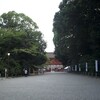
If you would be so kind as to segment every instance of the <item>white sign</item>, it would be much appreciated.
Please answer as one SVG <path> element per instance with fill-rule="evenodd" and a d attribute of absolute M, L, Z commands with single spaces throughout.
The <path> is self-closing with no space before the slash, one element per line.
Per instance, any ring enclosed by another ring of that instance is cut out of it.
<path fill-rule="evenodd" d="M 86 61 L 86 73 L 88 70 L 88 63 Z"/>
<path fill-rule="evenodd" d="M 81 72 L 81 68 L 79 63 L 79 72 Z"/>
<path fill-rule="evenodd" d="M 79 67 L 79 71 L 81 71 L 81 67 Z"/>
<path fill-rule="evenodd" d="M 98 72 L 98 60 L 95 60 L 95 71 Z"/>
<path fill-rule="evenodd" d="M 77 65 L 75 65 L 75 71 L 77 71 Z"/>
<path fill-rule="evenodd" d="M 7 72 L 7 69 L 5 67 L 5 72 Z"/>

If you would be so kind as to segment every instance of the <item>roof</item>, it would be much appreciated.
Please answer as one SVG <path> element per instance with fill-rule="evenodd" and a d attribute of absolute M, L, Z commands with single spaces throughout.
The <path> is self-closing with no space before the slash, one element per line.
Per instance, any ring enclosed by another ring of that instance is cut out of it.
<path fill-rule="evenodd" d="M 47 52 L 47 56 L 50 60 L 50 64 L 53 65 L 62 65 L 62 64 L 59 60 L 55 58 L 55 54 L 52 52 Z"/>
<path fill-rule="evenodd" d="M 48 58 L 55 58 L 55 54 L 52 52 L 48 52 L 47 55 Z"/>
<path fill-rule="evenodd" d="M 62 65 L 62 64 L 58 59 L 54 58 L 55 59 L 51 59 L 50 64 L 53 65 Z"/>

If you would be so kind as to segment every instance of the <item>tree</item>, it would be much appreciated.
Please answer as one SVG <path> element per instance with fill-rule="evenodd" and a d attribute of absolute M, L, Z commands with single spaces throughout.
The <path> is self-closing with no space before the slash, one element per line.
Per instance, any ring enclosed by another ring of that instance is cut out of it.
<path fill-rule="evenodd" d="M 87 55 L 89 56 L 93 56 L 94 58 L 99 59 L 100 57 L 100 40 L 99 42 L 100 37 L 99 33 L 100 31 L 99 27 L 100 21 L 99 16 L 100 18 L 100 2 L 96 0 L 64 0 L 60 3 L 59 8 L 60 10 L 55 14 L 54 19 L 53 29 L 54 35 L 55 53 L 58 58 L 59 59 L 65 64 L 78 64 L 81 59 Z"/>
<path fill-rule="evenodd" d="M 32 19 L 25 15 L 21 13 L 19 13 L 19 14 L 14 11 L 10 11 L 10 12 L 2 14 L 0 17 L 0 52 L 1 50 L 0 55 L 3 61 L 6 61 L 3 63 L 7 63 L 7 53 L 10 52 L 11 54 L 10 58 L 14 60 L 11 61 L 15 62 L 14 65 L 15 66 L 17 66 L 16 62 L 19 63 L 20 66 L 28 66 L 28 67 L 33 65 L 42 64 L 46 61 L 45 50 L 46 46 L 46 42 L 43 39 L 42 33 L 39 30 L 38 32 L 38 27 L 37 25 Z M 42 58 L 41 61 L 41 64 L 39 59 Z M 40 58 L 38 56 L 42 56 Z M 35 61 L 36 59 L 36 63 Z M 7 65 L 6 66 L 7 68 Z"/>

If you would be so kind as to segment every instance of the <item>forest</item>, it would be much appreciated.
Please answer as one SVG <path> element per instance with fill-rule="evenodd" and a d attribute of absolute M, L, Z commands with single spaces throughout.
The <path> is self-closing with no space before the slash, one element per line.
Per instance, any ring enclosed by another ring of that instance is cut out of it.
<path fill-rule="evenodd" d="M 94 67 L 95 61 L 96 59 L 99 63 L 100 65 L 100 1 L 96 0 L 62 0 L 62 1 L 59 6 L 59 11 L 55 13 L 55 14 L 53 22 L 53 27 L 54 37 L 53 39 L 55 47 L 55 52 L 56 58 L 57 58 L 62 62 L 64 66 L 72 66 L 75 70 L 75 65 L 77 65 L 79 71 L 79 65 L 82 71 L 85 71 L 85 64 L 88 63 L 88 71 L 90 72 L 94 72 Z M 99 70 L 100 72 L 100 67 Z"/>

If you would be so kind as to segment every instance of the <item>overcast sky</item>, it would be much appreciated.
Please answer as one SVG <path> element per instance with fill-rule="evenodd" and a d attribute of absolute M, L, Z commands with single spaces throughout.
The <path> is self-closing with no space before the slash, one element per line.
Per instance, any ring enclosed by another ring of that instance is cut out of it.
<path fill-rule="evenodd" d="M 10 11 L 16 11 L 18 13 L 23 13 L 33 19 L 33 21 L 35 21 L 39 27 L 39 29 L 44 35 L 44 39 L 47 43 L 47 47 L 46 51 L 49 52 L 53 52 L 54 50 L 54 45 L 52 40 L 53 38 L 53 34 L 52 30 L 53 26 L 52 23 L 53 25 L 53 19 L 56 11 L 57 12 L 59 10 L 58 7 L 60 3 L 63 0 L 0 0 L 0 16 L 3 13 Z"/>

